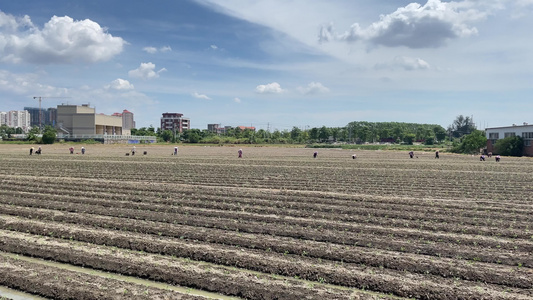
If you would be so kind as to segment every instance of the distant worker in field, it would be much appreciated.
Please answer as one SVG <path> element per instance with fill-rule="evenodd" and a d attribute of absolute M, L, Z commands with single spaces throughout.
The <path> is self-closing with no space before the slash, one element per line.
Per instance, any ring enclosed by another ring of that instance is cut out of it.
<path fill-rule="evenodd" d="M 414 157 L 414 153 L 415 152 L 411 151 L 409 153 L 410 158 L 413 158 Z"/>
<path fill-rule="evenodd" d="M 41 155 L 40 154 L 42 153 L 42 149 L 40 145 L 37 150 L 36 152 L 35 150 L 35 154 Z"/>
<path fill-rule="evenodd" d="M 136 146 L 133 146 L 132 150 L 131 151 L 132 156 L 135 155 L 136 150 Z"/>
<path fill-rule="evenodd" d="M 480 157 L 480 161 L 485 161 L 485 156 L 482 154 Z"/>
<path fill-rule="evenodd" d="M 28 155 L 32 155 L 34 150 L 34 147 L 31 147 L 30 150 L 30 154 Z"/>
<path fill-rule="evenodd" d="M 438 149 L 435 153 L 435 159 L 439 159 L 440 157 L 439 156 L 439 152 Z"/>
<path fill-rule="evenodd" d="M 74 147 L 70 146 L 72 147 L 69 148 L 70 154 L 74 154 Z"/>
<path fill-rule="evenodd" d="M 487 157 L 490 158 L 492 157 L 492 152 L 488 152 Z"/>
<path fill-rule="evenodd" d="M 500 155 L 496 155 L 495 157 L 495 161 L 498 162 L 500 162 Z"/>
<path fill-rule="evenodd" d="M 318 154 L 318 151 L 316 151 L 313 153 L 313 157 L 316 158 L 317 158 Z"/>
<path fill-rule="evenodd" d="M 353 154 L 352 157 L 352 159 L 356 159 L 357 158 L 356 154 Z"/>
<path fill-rule="evenodd" d="M 83 147 L 81 147 L 81 151 L 82 155 L 85 154 L 85 148 Z"/>
<path fill-rule="evenodd" d="M 178 155 L 178 147 L 177 146 L 175 147 L 174 148 L 173 156 L 174 154 L 175 156 Z"/>
<path fill-rule="evenodd" d="M 238 158 L 242 158 L 243 151 L 241 150 L 243 149 L 239 149 L 238 152 Z"/>

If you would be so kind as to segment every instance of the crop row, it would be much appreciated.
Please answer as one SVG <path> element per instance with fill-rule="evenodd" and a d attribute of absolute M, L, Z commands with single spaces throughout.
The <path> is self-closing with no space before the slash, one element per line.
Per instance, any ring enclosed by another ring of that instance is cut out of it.
<path fill-rule="evenodd" d="M 0 221 L 2 228 L 46 236 L 59 237 L 93 244 L 113 246 L 124 249 L 161 254 L 167 256 L 184 257 L 229 266 L 234 266 L 264 273 L 275 274 L 330 283 L 343 286 L 363 288 L 386 293 L 393 293 L 400 296 L 425 299 L 475 298 L 492 297 L 496 299 L 520 299 L 532 296 L 527 290 L 496 285 L 486 284 L 481 288 L 478 283 L 467 282 L 451 278 L 435 278 L 431 275 L 419 275 L 385 269 L 366 267 L 349 264 L 335 264 L 310 258 L 241 248 L 229 246 L 207 244 L 186 240 L 178 240 L 131 232 L 126 233 L 110 230 L 100 229 L 96 230 L 81 226 L 71 224 L 67 227 L 55 223 L 26 220 L 19 218 L 2 217 Z M 448 286 L 455 286 L 452 291 Z"/>

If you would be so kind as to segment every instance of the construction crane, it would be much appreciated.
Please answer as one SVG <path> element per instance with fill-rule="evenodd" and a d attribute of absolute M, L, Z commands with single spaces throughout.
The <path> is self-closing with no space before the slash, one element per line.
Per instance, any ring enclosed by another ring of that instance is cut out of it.
<path fill-rule="evenodd" d="M 42 99 L 55 98 L 72 98 L 70 97 L 48 97 L 36 96 L 32 98 L 34 99 L 38 99 L 39 101 L 39 130 L 42 131 L 42 112 L 41 105 Z"/>

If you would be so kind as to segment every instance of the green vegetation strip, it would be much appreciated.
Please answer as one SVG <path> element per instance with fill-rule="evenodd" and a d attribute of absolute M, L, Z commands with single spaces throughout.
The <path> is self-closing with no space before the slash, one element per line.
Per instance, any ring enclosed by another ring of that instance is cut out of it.
<path fill-rule="evenodd" d="M 142 285 L 144 286 L 153 287 L 166 290 L 172 290 L 180 293 L 197 296 L 201 296 L 210 299 L 235 300 L 241 299 L 234 297 L 230 297 L 223 295 L 190 288 L 185 288 L 138 278 L 137 277 L 127 276 L 85 268 L 74 266 L 73 265 L 39 259 L 0 251 L 0 255 L 29 262 L 35 263 L 76 272 L 85 274 L 98 276 Z M 44 298 L 39 298 L 32 295 L 34 299 L 42 299 Z"/>

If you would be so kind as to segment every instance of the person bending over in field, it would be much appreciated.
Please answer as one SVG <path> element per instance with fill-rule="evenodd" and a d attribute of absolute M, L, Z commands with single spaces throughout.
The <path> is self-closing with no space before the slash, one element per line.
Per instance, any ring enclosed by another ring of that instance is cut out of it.
<path fill-rule="evenodd" d="M 32 155 L 34 150 L 34 147 L 31 147 L 30 150 L 30 154 L 28 155 Z"/>
<path fill-rule="evenodd" d="M 439 159 L 440 157 L 439 156 L 439 152 L 438 149 L 435 153 L 435 159 Z"/>
<path fill-rule="evenodd" d="M 35 155 L 36 154 L 40 155 L 42 153 L 42 149 L 41 146 L 39 146 L 37 151 L 35 151 Z"/>
<path fill-rule="evenodd" d="M 135 155 L 136 150 L 136 146 L 133 146 L 132 151 L 131 149 L 131 154 L 132 156 Z"/>
<path fill-rule="evenodd" d="M 409 153 L 410 158 L 413 158 L 414 157 L 414 153 L 415 152 L 411 151 Z"/>
<path fill-rule="evenodd" d="M 313 157 L 316 158 L 317 158 L 318 154 L 318 151 L 316 151 L 313 153 Z"/>
<path fill-rule="evenodd" d="M 175 147 L 174 148 L 173 156 L 174 154 L 176 156 L 178 153 L 178 147 L 177 146 Z"/>
<path fill-rule="evenodd" d="M 84 154 L 85 154 L 85 148 L 83 147 L 81 147 L 81 153 Z"/>
<path fill-rule="evenodd" d="M 70 146 L 72 147 L 69 148 L 70 154 L 74 154 L 74 147 Z"/>
<path fill-rule="evenodd" d="M 242 158 L 243 151 L 241 150 L 243 149 L 239 149 L 238 152 L 238 158 Z"/>
<path fill-rule="evenodd" d="M 500 162 L 500 155 L 497 155 L 495 158 L 496 163 L 497 162 Z"/>
<path fill-rule="evenodd" d="M 483 155 L 480 156 L 480 161 L 485 161 L 485 156 Z"/>
<path fill-rule="evenodd" d="M 353 154 L 352 157 L 352 159 L 356 159 L 357 158 L 356 154 Z"/>

